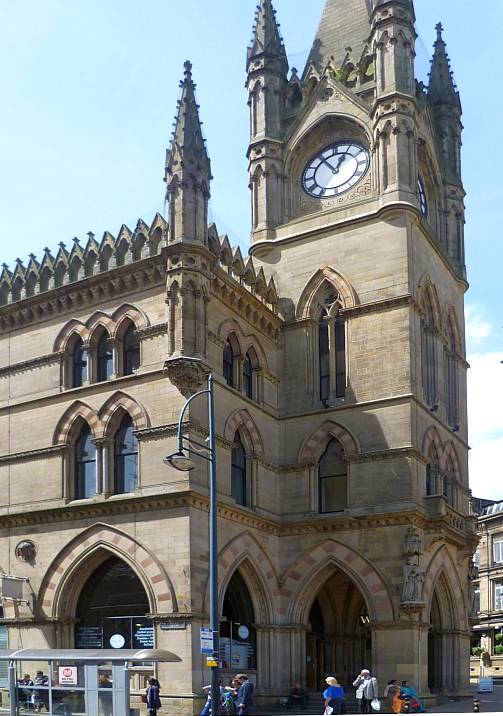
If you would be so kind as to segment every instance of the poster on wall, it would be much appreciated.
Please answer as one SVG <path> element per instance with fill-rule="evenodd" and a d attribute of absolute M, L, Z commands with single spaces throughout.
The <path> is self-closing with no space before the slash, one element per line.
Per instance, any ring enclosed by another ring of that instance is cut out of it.
<path fill-rule="evenodd" d="M 77 666 L 59 666 L 58 671 L 58 677 L 59 685 L 66 686 L 78 686 L 78 670 Z"/>

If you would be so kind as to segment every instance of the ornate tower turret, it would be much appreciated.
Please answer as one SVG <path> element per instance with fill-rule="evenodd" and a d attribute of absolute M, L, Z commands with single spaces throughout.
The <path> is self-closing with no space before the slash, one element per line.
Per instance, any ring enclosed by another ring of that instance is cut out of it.
<path fill-rule="evenodd" d="M 275 228 L 282 220 L 284 169 L 282 158 L 282 129 L 284 93 L 287 83 L 288 61 L 271 0 L 260 0 L 257 11 L 252 41 L 247 54 L 247 87 L 249 96 L 250 116 L 250 143 L 248 152 L 250 180 L 250 186 L 252 193 L 252 217 L 254 240 L 267 237 L 267 230 Z"/>
<path fill-rule="evenodd" d="M 202 244 L 206 244 L 208 204 L 210 193 L 211 167 L 202 132 L 199 110 L 195 96 L 195 85 L 192 79 L 192 65 L 188 60 L 184 66 L 184 78 L 180 84 L 182 92 L 178 105 L 178 110 L 170 149 L 166 153 L 166 165 L 165 180 L 167 184 L 167 198 L 169 202 L 169 241 L 193 241 Z"/>
<path fill-rule="evenodd" d="M 416 139 L 417 133 L 414 65 L 416 32 L 414 28 L 415 16 L 412 0 L 377 0 L 371 17 L 372 31 L 372 46 L 375 54 L 376 70 L 376 98 L 373 115 L 376 143 L 379 150 L 379 178 L 381 195 L 388 201 L 407 201 L 417 203 L 417 162 Z"/>
<path fill-rule="evenodd" d="M 195 96 L 195 85 L 192 79 L 192 64 L 187 61 L 184 66 L 184 78 L 180 85 L 182 90 L 170 149 L 166 152 L 166 170 L 167 196 L 169 203 L 169 240 L 167 252 L 167 295 L 169 334 L 168 353 L 172 356 L 204 357 L 206 350 L 206 333 L 207 327 L 206 304 L 209 299 L 209 287 L 211 264 L 211 255 L 207 246 L 207 218 L 210 193 L 211 167 L 202 132 L 199 110 Z"/>
<path fill-rule="evenodd" d="M 443 29 L 441 22 L 436 27 L 437 34 L 431 68 L 428 96 L 432 109 L 437 135 L 440 162 L 444 181 L 444 199 L 446 222 L 447 249 L 461 275 L 465 275 L 464 240 L 464 193 L 461 174 L 462 117 L 462 109 L 459 93 L 455 85 L 442 33 Z"/>

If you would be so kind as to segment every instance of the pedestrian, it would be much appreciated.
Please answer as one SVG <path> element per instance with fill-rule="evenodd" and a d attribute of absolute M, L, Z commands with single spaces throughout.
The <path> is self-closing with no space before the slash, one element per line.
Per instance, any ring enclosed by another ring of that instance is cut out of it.
<path fill-rule="evenodd" d="M 35 712 L 41 712 L 44 706 L 48 712 L 49 710 L 49 704 L 48 687 L 49 681 L 48 676 L 39 670 L 36 674 L 34 682 L 34 687 L 43 687 L 34 689 L 32 699 Z"/>
<path fill-rule="evenodd" d="M 236 702 L 238 716 L 249 716 L 250 712 L 250 708 L 253 704 L 254 687 L 252 683 L 248 680 L 248 676 L 245 674 L 239 674 L 235 677 L 239 687 Z"/>
<path fill-rule="evenodd" d="M 207 701 L 200 714 L 200 716 L 209 716 L 211 713 L 211 685 L 203 686 L 203 691 L 207 697 Z M 222 703 L 225 693 L 220 680 L 220 699 Z"/>
<path fill-rule="evenodd" d="M 345 693 L 344 688 L 340 685 L 335 677 L 330 676 L 325 679 L 327 687 L 323 693 L 323 697 L 325 700 L 325 714 L 345 714 Z"/>
<path fill-rule="evenodd" d="M 384 710 L 385 713 L 394 713 L 393 706 L 393 702 L 395 695 L 400 693 L 400 688 L 396 679 L 391 679 L 388 683 L 385 689 L 384 694 L 385 703 Z"/>
<path fill-rule="evenodd" d="M 160 695 L 160 691 L 157 680 L 153 678 L 151 678 L 148 683 L 149 685 L 146 692 L 147 706 L 149 716 L 157 716 L 157 712 L 161 707 Z"/>
<path fill-rule="evenodd" d="M 103 716 L 113 716 L 113 699 L 112 690 L 113 686 L 109 674 L 105 673 L 99 677 L 98 691 L 99 697 L 99 703 L 101 707 L 100 712 Z"/>
<path fill-rule="evenodd" d="M 307 707 L 308 697 L 307 693 L 300 683 L 295 683 L 291 690 L 285 707 L 289 710 L 293 709 L 295 710 L 298 706 L 302 711 Z"/>
<path fill-rule="evenodd" d="M 352 684 L 356 689 L 356 697 L 358 704 L 358 710 L 360 714 L 367 714 L 372 713 L 371 703 L 373 699 L 378 699 L 378 683 L 376 678 L 371 676 L 369 669 L 363 669 Z"/>

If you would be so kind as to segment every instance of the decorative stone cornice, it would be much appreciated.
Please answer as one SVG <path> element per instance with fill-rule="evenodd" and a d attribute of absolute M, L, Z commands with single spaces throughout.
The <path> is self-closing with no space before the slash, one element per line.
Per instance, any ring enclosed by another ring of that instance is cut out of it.
<path fill-rule="evenodd" d="M 137 331 L 137 333 L 141 340 L 145 340 L 153 338 L 168 333 L 168 322 L 163 322 L 154 325 L 148 326 L 144 328 Z"/>
<path fill-rule="evenodd" d="M 27 372 L 40 367 L 57 363 L 61 360 L 64 355 L 63 351 L 49 354 L 41 356 L 22 362 L 3 367 L 0 368 L 0 377 L 13 374 Z"/>
<path fill-rule="evenodd" d="M 380 300 L 357 305 L 342 309 L 341 310 L 341 314 L 350 318 L 370 313 L 374 313 L 386 311 L 410 305 L 413 303 L 413 296 L 407 293 L 406 295 L 398 296 L 387 299 Z"/>
<path fill-rule="evenodd" d="M 44 448 L 27 451 L 0 456 L 0 464 L 12 464 L 17 462 L 34 461 L 32 460 L 44 459 L 48 456 L 55 455 L 63 453 L 66 448 L 66 445 L 57 445 Z"/>
<path fill-rule="evenodd" d="M 135 435 L 140 442 L 147 442 L 177 435 L 178 429 L 178 423 L 172 423 L 159 426 L 151 427 L 141 430 L 135 431 Z M 184 422 L 182 425 L 185 431 L 189 426 L 189 422 Z"/>

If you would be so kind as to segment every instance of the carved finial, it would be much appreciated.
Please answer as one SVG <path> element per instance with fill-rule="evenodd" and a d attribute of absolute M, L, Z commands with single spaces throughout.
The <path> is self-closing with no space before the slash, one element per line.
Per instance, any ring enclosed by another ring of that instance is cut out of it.
<path fill-rule="evenodd" d="M 71 240 L 73 241 L 75 245 L 79 245 L 80 241 L 79 241 L 78 237 L 75 237 Z"/>
<path fill-rule="evenodd" d="M 184 64 L 184 73 L 185 77 L 188 81 L 192 79 L 192 64 L 188 59 Z"/>
<path fill-rule="evenodd" d="M 62 241 L 58 243 L 58 245 L 61 249 L 65 249 L 66 248 L 66 244 Z"/>
<path fill-rule="evenodd" d="M 36 255 L 32 253 L 30 253 L 29 256 L 30 259 L 34 261 L 36 260 Z"/>
<path fill-rule="evenodd" d="M 436 26 L 435 28 L 437 33 L 437 40 L 443 40 L 442 34 L 444 30 L 444 28 L 441 22 L 439 22 Z"/>
<path fill-rule="evenodd" d="M 88 231 L 90 232 L 87 232 L 87 237 L 88 235 L 89 240 L 94 240 L 95 236 L 95 235 L 92 231 Z"/>

